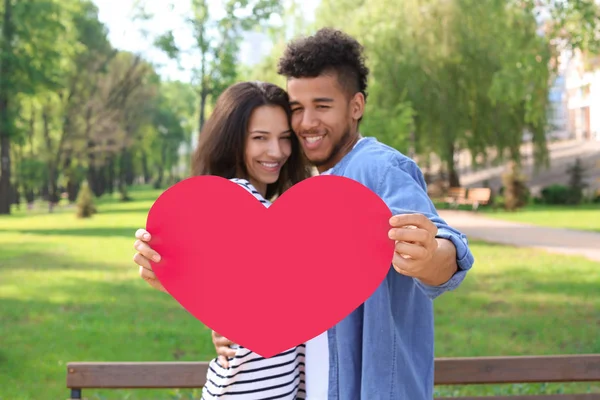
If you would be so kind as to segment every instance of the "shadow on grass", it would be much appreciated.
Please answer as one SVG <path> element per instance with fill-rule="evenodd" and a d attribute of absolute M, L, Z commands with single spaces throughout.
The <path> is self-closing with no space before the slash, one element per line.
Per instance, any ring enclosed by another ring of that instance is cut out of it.
<path fill-rule="evenodd" d="M 97 215 L 123 214 L 135 214 L 137 213 L 147 215 L 150 210 L 150 206 L 146 207 L 140 207 L 112 209 L 100 209 Z"/>
<path fill-rule="evenodd" d="M 0 233 L 6 232 L 7 233 L 14 233 L 38 235 L 59 236 L 79 236 L 90 237 L 95 236 L 103 238 L 112 237 L 123 237 L 132 239 L 132 244 L 135 239 L 135 232 L 137 228 L 105 227 L 99 227 L 95 228 L 66 228 L 58 229 L 60 228 L 52 229 L 0 229 Z"/>
<path fill-rule="evenodd" d="M 116 271 L 123 267 L 93 262 L 80 262 L 69 257 L 44 252 L 24 253 L 24 257 L 45 260 L 37 265 L 19 265 L 19 257 L 10 260 L 9 268 L 26 269 L 30 279 L 21 282 L 25 289 L 35 287 L 37 271 L 46 269 L 107 271 L 106 277 L 70 277 L 44 286 L 44 293 L 30 299 L 4 296 L 0 306 L 3 323 L 0 327 L 3 346 L 0 362 L 0 395 L 7 398 L 36 398 L 42 391 L 49 398 L 64 398 L 67 392 L 64 386 L 66 362 L 74 361 L 207 361 L 214 355 L 209 331 L 167 295 L 152 289 L 138 277 L 135 268 L 131 270 L 132 280 L 110 281 L 124 276 Z M 511 271 L 477 273 L 477 264 L 461 288 L 436 300 L 436 357 L 600 353 L 600 338 L 597 334 L 600 324 L 600 300 L 597 295 L 600 279 L 598 275 L 589 276 L 590 266 L 572 268 L 571 258 L 557 257 L 554 267 L 565 274 L 528 269 L 530 258 L 516 259 L 520 252 L 509 255 L 516 260 Z M 437 392 L 444 395 L 533 394 L 600 392 L 600 386 L 593 384 L 565 385 L 540 385 L 503 385 L 438 388 Z M 89 398 L 115 399 L 120 398 L 138 399 L 161 398 L 176 398 L 174 392 L 158 391 L 94 391 L 83 392 Z M 547 301 L 558 295 L 569 296 L 567 301 Z"/>
<path fill-rule="evenodd" d="M 80 271 L 99 272 L 97 271 L 112 273 L 116 272 L 121 273 L 128 270 L 122 263 L 114 264 L 95 261 L 93 263 L 75 260 L 60 254 L 41 252 L 38 245 L 34 251 L 30 251 L 26 248 L 5 249 L 0 245 L 0 253 L 2 253 L 0 268 L 0 272 L 4 269 L 9 269 L 12 271 L 26 271 L 37 272 L 53 270 L 58 271 Z M 132 260 L 130 268 L 133 279 L 138 272 Z"/>
<path fill-rule="evenodd" d="M 23 385 L 21 389 L 33 397 L 42 389 L 51 399 L 65 395 L 64 383 L 66 362 L 74 361 L 208 361 L 214 353 L 208 330 L 165 294 L 131 283 L 91 282 L 81 279 L 52 288 L 53 292 L 68 294 L 68 299 L 60 303 L 38 300 L 21 300 L 8 298 L 2 305 L 9 311 L 4 330 L 0 327 L 6 345 L 3 355 L 6 362 L 5 367 L 0 367 L 0 387 L 4 387 L 7 395 L 18 393 L 14 385 Z M 569 319 L 552 327 L 552 336 L 540 336 L 539 322 L 549 316 L 541 314 L 535 318 L 510 311 L 502 318 L 493 310 L 481 314 L 481 301 L 468 292 L 455 295 L 440 306 L 453 316 L 437 322 L 437 341 L 442 345 L 435 356 L 458 355 L 445 353 L 445 349 L 460 350 L 460 356 L 551 354 L 567 354 L 600 352 L 600 346 L 593 329 L 588 332 L 569 324 Z M 589 384 L 574 385 L 495 385 L 483 387 L 437 387 L 437 393 L 463 395 L 591 392 L 599 388 Z M 153 398 L 149 395 L 159 396 L 157 391 L 90 391 L 86 395 L 101 394 L 106 399 L 123 398 L 127 392 L 130 399 Z M 553 311 L 556 315 L 568 316 L 572 306 L 566 303 L 557 306 Z M 539 302 L 515 303 L 508 306 L 535 310 Z M 50 377 L 53 383 L 32 379 L 34 377 Z M 27 379 L 33 380 L 33 384 L 24 385 Z"/>
<path fill-rule="evenodd" d="M 98 204 L 125 204 L 132 203 L 140 201 L 153 201 L 157 199 L 167 188 L 162 189 L 142 188 L 138 190 L 131 190 L 128 194 L 130 200 L 125 202 L 120 200 L 120 198 L 116 197 L 112 197 L 106 196 L 96 200 Z"/>
<path fill-rule="evenodd" d="M 66 398 L 68 394 L 64 384 L 66 377 L 66 363 L 73 361 L 199 361 L 212 359 L 215 352 L 210 336 L 210 332 L 205 326 L 190 315 L 169 296 L 152 289 L 140 280 L 140 284 L 96 281 L 92 282 L 82 279 L 71 279 L 68 284 L 59 284 L 49 289 L 45 294 L 48 299 L 28 299 L 2 298 L 2 324 L 0 331 L 3 342 L 0 366 L 0 398 L 39 398 L 39 393 L 44 393 L 44 398 Z M 115 399 L 120 398 L 138 399 L 159 398 L 175 398 L 176 391 L 161 390 L 157 391 L 108 391 L 88 390 L 85 394 L 87 398 Z"/>

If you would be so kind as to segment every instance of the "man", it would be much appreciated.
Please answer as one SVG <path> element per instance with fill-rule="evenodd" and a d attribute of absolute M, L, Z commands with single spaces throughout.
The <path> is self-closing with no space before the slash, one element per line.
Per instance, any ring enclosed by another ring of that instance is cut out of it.
<path fill-rule="evenodd" d="M 306 156 L 322 174 L 332 174 L 356 180 L 369 188 L 382 198 L 392 211 L 390 238 L 396 241 L 393 265 L 384 281 L 369 299 L 330 330 L 308 342 L 306 350 L 306 387 L 308 400 L 379 400 L 431 400 L 433 396 L 434 344 L 433 300 L 444 292 L 458 287 L 473 264 L 474 260 L 464 235 L 450 227 L 440 218 L 428 196 L 422 173 L 411 159 L 370 137 L 361 137 L 359 131 L 367 96 L 367 79 L 369 71 L 364 62 L 362 45 L 342 32 L 330 29 L 321 29 L 313 36 L 296 40 L 289 44 L 279 64 L 279 73 L 287 78 L 287 87 L 293 112 L 292 127 L 299 138 Z M 230 342 L 213 332 L 213 341 L 220 357 L 231 356 Z M 153 285 L 153 274 L 145 268 L 140 268 L 141 275 Z M 148 250 L 142 242 L 135 246 L 142 253 Z"/>

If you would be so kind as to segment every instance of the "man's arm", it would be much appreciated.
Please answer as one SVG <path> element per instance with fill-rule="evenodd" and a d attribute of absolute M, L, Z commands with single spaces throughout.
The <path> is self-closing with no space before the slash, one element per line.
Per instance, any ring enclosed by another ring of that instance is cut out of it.
<path fill-rule="evenodd" d="M 463 281 L 467 271 L 472 267 L 474 260 L 465 235 L 448 225 L 438 214 L 426 191 L 426 184 L 420 170 L 413 161 L 393 160 L 382 175 L 377 186 L 377 193 L 387 204 L 394 215 L 390 221 L 390 238 L 397 241 L 393 265 L 398 272 L 414 278 L 419 286 L 430 298 L 434 299 L 446 291 L 455 289 Z"/>

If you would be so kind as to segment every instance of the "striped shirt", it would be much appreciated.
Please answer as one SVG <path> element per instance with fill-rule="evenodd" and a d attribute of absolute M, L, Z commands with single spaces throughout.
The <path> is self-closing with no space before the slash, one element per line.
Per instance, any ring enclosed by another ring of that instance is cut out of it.
<path fill-rule="evenodd" d="M 234 358 L 229 358 L 229 368 L 223 368 L 215 357 L 210 363 L 207 375 L 207 382 L 203 389 L 201 400 L 225 399 L 248 400 L 302 400 L 306 399 L 305 382 L 305 343 L 267 359 L 266 359 L 238 345 Z M 230 181 L 237 183 L 254 195 L 256 199 L 267 207 L 271 205 L 254 187 L 250 182 L 244 179 L 235 178 Z"/>

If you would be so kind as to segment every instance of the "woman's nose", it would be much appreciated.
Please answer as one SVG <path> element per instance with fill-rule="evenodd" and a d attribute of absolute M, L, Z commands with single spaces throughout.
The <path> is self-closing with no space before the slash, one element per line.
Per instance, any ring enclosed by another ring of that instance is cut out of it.
<path fill-rule="evenodd" d="M 267 154 L 272 157 L 279 158 L 283 153 L 281 146 L 280 140 L 271 140 L 269 144 L 267 151 Z"/>

